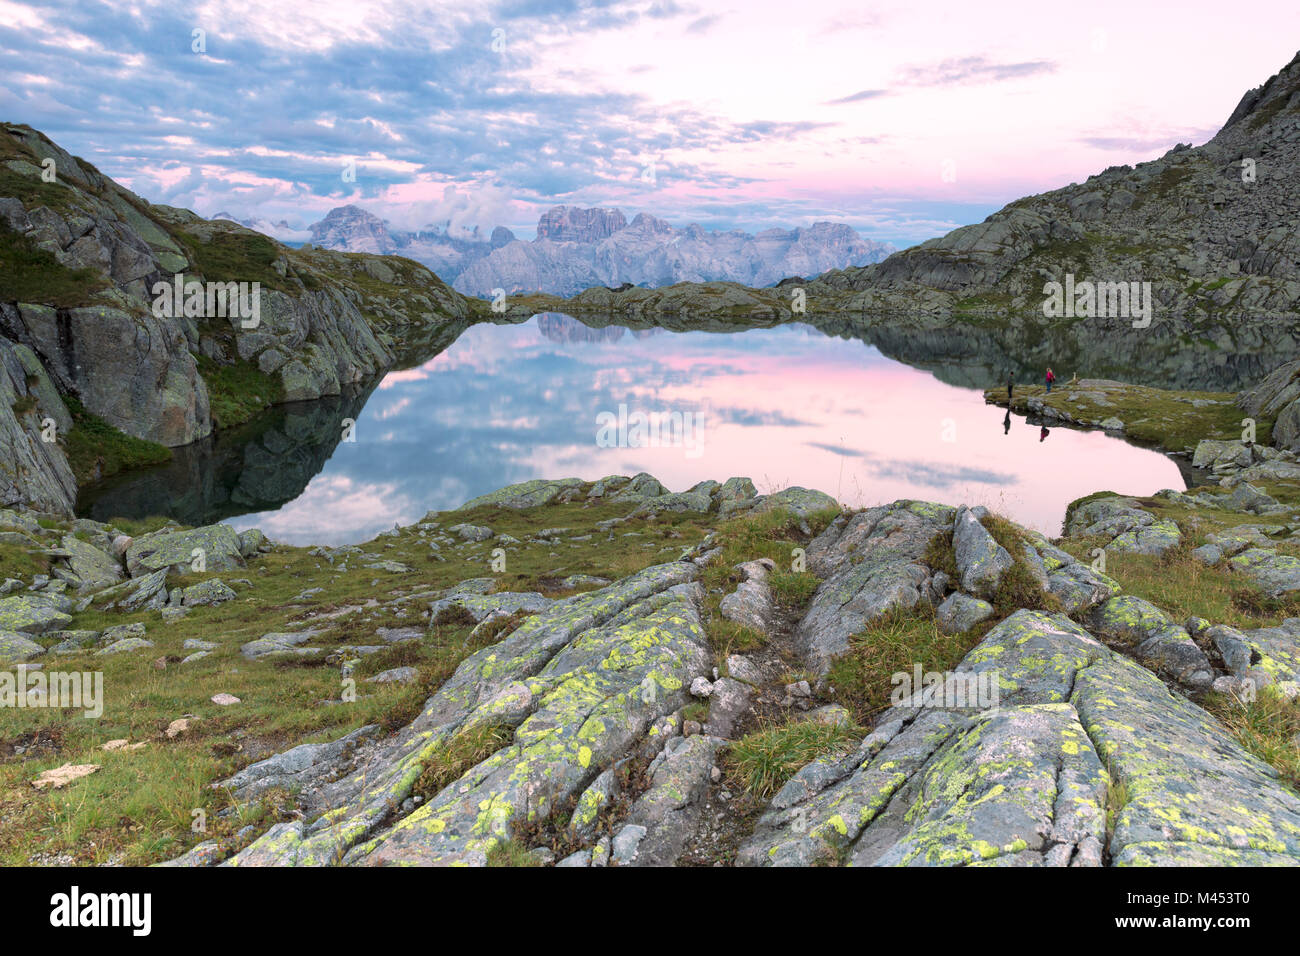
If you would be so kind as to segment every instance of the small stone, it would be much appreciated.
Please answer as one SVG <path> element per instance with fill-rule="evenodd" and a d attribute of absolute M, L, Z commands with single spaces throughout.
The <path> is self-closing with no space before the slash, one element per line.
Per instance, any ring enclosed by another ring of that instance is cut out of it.
<path fill-rule="evenodd" d="M 220 706 L 228 706 L 241 703 L 240 699 L 230 694 L 222 692 L 215 695 L 210 698 L 211 702 Z"/>
<path fill-rule="evenodd" d="M 795 698 L 807 698 L 812 696 L 812 691 L 809 682 L 805 679 L 785 685 L 785 690 L 788 695 Z"/>
<path fill-rule="evenodd" d="M 691 695 L 701 698 L 708 698 L 712 692 L 713 688 L 712 683 L 706 678 L 702 676 L 695 678 L 692 682 L 690 688 Z"/>
<path fill-rule="evenodd" d="M 165 732 L 167 737 L 173 739 L 185 733 L 189 730 L 191 723 L 191 718 L 178 718 L 170 723 Z"/>

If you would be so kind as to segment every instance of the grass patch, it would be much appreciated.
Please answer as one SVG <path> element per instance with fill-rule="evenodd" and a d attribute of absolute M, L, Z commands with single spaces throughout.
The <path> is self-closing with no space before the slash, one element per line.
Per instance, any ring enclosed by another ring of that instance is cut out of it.
<path fill-rule="evenodd" d="M 891 677 L 897 673 L 912 673 L 915 665 L 920 662 L 923 672 L 942 672 L 952 670 L 983 637 L 987 630 L 987 625 L 965 635 L 947 635 L 940 630 L 931 610 L 912 612 L 896 610 L 887 614 L 850 639 L 848 651 L 833 661 L 827 676 L 828 683 L 834 688 L 837 702 L 847 707 L 859 724 L 869 726 L 877 715 L 889 707 L 894 686 Z"/>
<path fill-rule="evenodd" d="M 1300 700 L 1289 700 L 1274 687 L 1264 687 L 1259 692 L 1255 701 L 1245 702 L 1233 695 L 1210 694 L 1205 703 L 1206 709 L 1220 720 L 1247 751 L 1274 767 L 1292 790 L 1300 793 L 1300 749 L 1295 742 L 1300 730 Z"/>
<path fill-rule="evenodd" d="M 1253 585 L 1246 576 L 1225 566 L 1208 566 L 1196 560 L 1190 553 L 1199 541 L 1184 528 L 1184 542 L 1158 556 L 1108 551 L 1106 573 L 1121 585 L 1124 592 L 1144 599 L 1158 606 L 1178 623 L 1195 616 L 1219 624 L 1248 629 L 1279 624 L 1288 617 L 1300 616 L 1300 598 L 1278 599 L 1270 597 Z M 1076 537 L 1062 540 L 1061 546 L 1084 562 L 1091 562 L 1091 550 L 1107 543 L 1102 539 Z"/>
<path fill-rule="evenodd" d="M 210 412 L 214 426 L 220 429 L 231 428 L 248 422 L 265 409 L 284 400 L 283 382 L 279 377 L 265 374 L 253 362 L 241 359 L 227 364 L 221 364 L 206 356 L 199 355 L 196 359 L 199 371 L 208 389 Z"/>
<path fill-rule="evenodd" d="M 989 514 L 981 522 L 996 542 L 1012 556 L 1013 564 L 1000 578 L 997 589 L 991 601 L 999 615 L 1004 616 L 1022 608 L 1058 613 L 1063 610 L 1060 600 L 1054 595 L 1044 589 L 1026 561 L 1025 554 L 1029 540 L 1018 526 L 1001 516 Z"/>
<path fill-rule="evenodd" d="M 284 254 L 284 250 L 274 241 L 263 235 L 235 230 L 214 233 L 207 242 L 181 229 L 174 234 L 185 248 L 194 270 L 210 281 L 258 282 L 265 288 L 295 294 L 300 292 L 296 285 L 274 270 L 273 263 Z"/>
<path fill-rule="evenodd" d="M 460 732 L 448 740 L 437 752 L 425 767 L 413 786 L 413 792 L 429 799 L 458 779 L 468 770 L 511 743 L 514 735 L 513 728 L 503 725 L 479 725 Z"/>
<path fill-rule="evenodd" d="M 0 301 L 41 304 L 58 307 L 72 307 L 86 304 L 107 284 L 98 272 L 90 268 L 70 269 L 61 264 L 54 254 L 38 248 L 28 238 L 13 231 L 4 223 L 0 221 Z M 0 195 L 14 195 L 5 191 L 0 183 Z"/>
<path fill-rule="evenodd" d="M 526 846 L 516 840 L 498 840 L 487 852 L 487 867 L 539 867 L 543 865 L 538 857 L 530 852 Z"/>
<path fill-rule="evenodd" d="M 1049 396 L 1042 385 L 1017 385 L 1011 405 L 1013 411 L 1027 415 L 1030 398 L 1042 400 L 1044 405 L 1069 414 L 1076 422 L 1097 424 L 1113 416 L 1126 423 L 1124 433 L 1129 440 L 1167 451 L 1191 451 L 1203 439 L 1229 440 L 1241 438 L 1244 412 L 1236 405 L 1236 393 L 1166 390 L 1130 384 L 1082 387 L 1061 382 Z M 1257 420 L 1257 443 L 1268 445 L 1271 440 L 1272 420 L 1261 418 Z M 985 391 L 985 400 L 1005 407 L 1005 386 Z"/>
<path fill-rule="evenodd" d="M 777 603 L 791 609 L 803 609 L 807 607 L 820 583 L 820 579 L 810 572 L 783 571 L 779 569 L 769 574 L 768 580 L 773 596 Z"/>
<path fill-rule="evenodd" d="M 800 769 L 812 761 L 827 754 L 846 751 L 862 740 L 864 728 L 842 724 L 825 724 L 810 719 L 767 728 L 744 737 L 729 749 L 726 759 L 729 770 L 741 789 L 755 796 L 768 797 L 774 794 Z"/>
<path fill-rule="evenodd" d="M 790 615 L 806 608 L 820 582 L 816 575 L 802 569 L 799 552 L 841 513 L 838 508 L 826 508 L 803 519 L 786 509 L 775 509 L 755 515 L 742 515 L 723 522 L 716 530 L 716 546 L 722 551 L 705 568 L 700 578 L 706 592 L 706 629 L 720 661 L 733 652 L 753 651 L 766 644 L 766 637 L 757 631 L 723 618 L 718 610 L 722 598 L 733 591 L 744 578 L 736 569 L 738 565 L 763 558 L 769 558 L 776 566 L 767 576 L 778 611 Z"/>
<path fill-rule="evenodd" d="M 86 409 L 75 396 L 63 396 L 74 423 L 63 443 L 71 467 L 79 485 L 89 484 L 127 470 L 159 464 L 171 460 L 172 450 L 162 445 L 125 434 Z"/>

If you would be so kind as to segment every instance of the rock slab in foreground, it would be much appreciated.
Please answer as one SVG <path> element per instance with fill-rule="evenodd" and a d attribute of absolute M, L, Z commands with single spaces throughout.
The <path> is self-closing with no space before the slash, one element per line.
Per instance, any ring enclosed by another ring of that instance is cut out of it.
<path fill-rule="evenodd" d="M 990 711 L 902 707 L 847 756 L 824 758 L 803 768 L 773 799 L 737 860 L 746 865 L 802 865 L 829 860 L 865 865 L 1039 864 L 1054 865 L 1300 865 L 1300 799 L 1280 782 L 1274 770 L 1242 749 L 1210 715 L 1186 699 L 1174 695 L 1148 670 L 1112 651 L 1064 616 L 1021 610 L 1001 623 L 964 660 L 958 672 L 989 673 L 1000 686 L 1000 706 Z M 1108 801 L 1116 819 L 1112 834 L 1105 833 Z"/>

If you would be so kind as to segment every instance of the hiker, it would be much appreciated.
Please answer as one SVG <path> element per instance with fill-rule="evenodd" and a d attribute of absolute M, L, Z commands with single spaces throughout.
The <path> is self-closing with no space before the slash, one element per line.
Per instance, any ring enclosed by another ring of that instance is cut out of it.
<path fill-rule="evenodd" d="M 1049 366 L 1046 371 L 1045 381 L 1046 383 L 1046 390 L 1047 394 L 1051 394 L 1052 387 L 1055 381 L 1055 374 Z"/>
<path fill-rule="evenodd" d="M 1007 383 L 1007 388 L 1008 404 L 1010 405 L 1013 397 L 1014 377 L 1014 373 L 1009 373 Z"/>

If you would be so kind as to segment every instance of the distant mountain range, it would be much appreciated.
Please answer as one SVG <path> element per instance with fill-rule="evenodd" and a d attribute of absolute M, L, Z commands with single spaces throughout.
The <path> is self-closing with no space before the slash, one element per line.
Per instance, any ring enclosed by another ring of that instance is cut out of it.
<path fill-rule="evenodd" d="M 519 240 L 510 229 L 498 226 L 486 237 L 453 238 L 440 229 L 402 231 L 355 205 L 333 208 L 325 218 L 309 227 L 310 242 L 324 248 L 343 251 L 401 255 L 423 263 L 463 294 L 489 297 L 497 287 L 510 294 L 536 292 L 567 296 L 594 286 L 665 286 L 680 282 L 733 281 L 756 287 L 769 286 L 789 276 L 813 276 L 832 270 L 880 262 L 895 250 L 893 245 L 864 240 L 848 225 L 825 222 L 791 230 L 769 229 L 753 235 L 738 231 L 711 231 L 694 224 L 679 228 L 643 212 L 628 222 L 620 209 L 556 206 L 540 216 L 536 240 Z"/>

